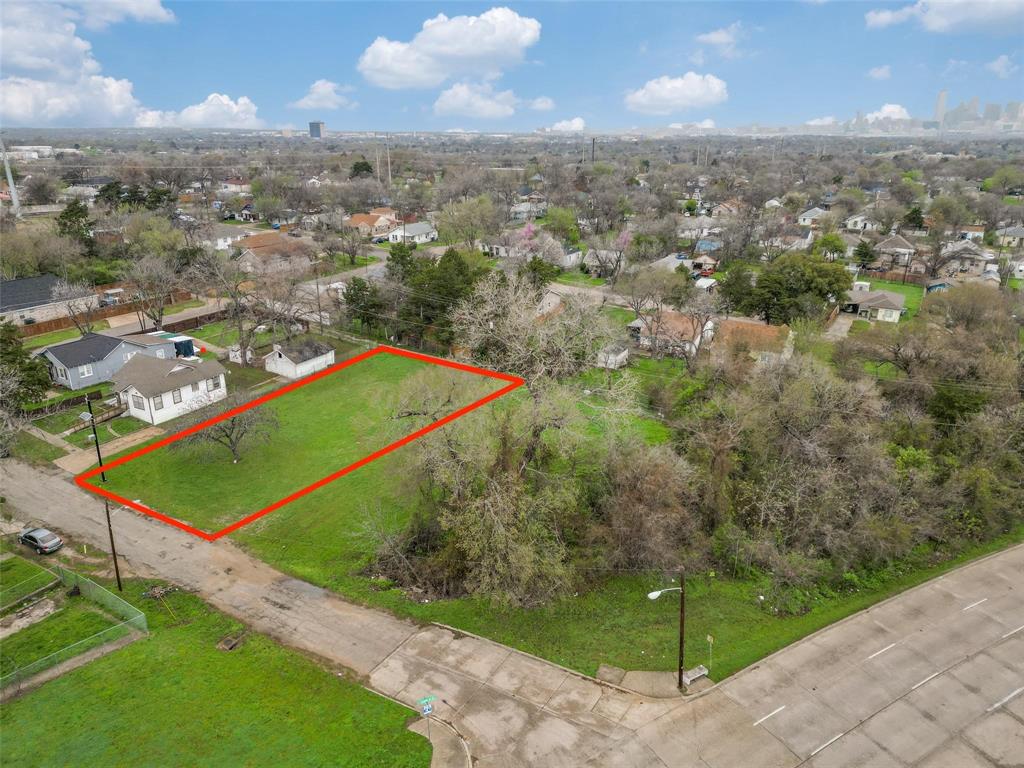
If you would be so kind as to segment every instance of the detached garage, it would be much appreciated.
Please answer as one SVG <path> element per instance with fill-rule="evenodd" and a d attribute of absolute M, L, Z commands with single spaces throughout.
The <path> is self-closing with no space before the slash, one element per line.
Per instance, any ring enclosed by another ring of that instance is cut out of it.
<path fill-rule="evenodd" d="M 272 352 L 264 356 L 264 366 L 267 371 L 291 379 L 298 379 L 329 367 L 335 363 L 335 350 L 329 345 L 315 341 L 307 341 L 291 345 L 274 344 Z"/>

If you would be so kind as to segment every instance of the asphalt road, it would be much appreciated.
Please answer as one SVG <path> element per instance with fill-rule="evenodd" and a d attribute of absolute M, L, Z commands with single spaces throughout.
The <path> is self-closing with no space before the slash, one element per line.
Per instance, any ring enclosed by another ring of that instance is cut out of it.
<path fill-rule="evenodd" d="M 282 642 L 358 672 L 370 688 L 412 706 L 424 695 L 438 695 L 435 716 L 458 732 L 478 766 L 631 766 L 715 768 L 910 766 L 941 768 L 1021 765 L 1024 753 L 1024 545 L 973 563 L 796 643 L 703 694 L 687 699 L 647 699 L 489 641 L 433 625 L 422 627 L 377 610 L 351 604 L 324 590 L 280 573 L 223 539 L 210 543 L 122 507 L 112 515 L 127 574 L 159 576 L 196 591 L 211 604 Z M 101 548 L 107 546 L 102 504 L 56 470 L 47 473 L 7 460 L 0 463 L 0 486 L 18 520 L 44 523 L 73 538 Z M 435 752 L 440 765 L 467 764 L 448 744 Z"/>

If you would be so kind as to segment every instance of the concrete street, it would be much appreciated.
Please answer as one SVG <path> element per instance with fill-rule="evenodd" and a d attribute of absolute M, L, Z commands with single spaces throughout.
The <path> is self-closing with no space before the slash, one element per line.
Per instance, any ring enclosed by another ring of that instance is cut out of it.
<path fill-rule="evenodd" d="M 128 575 L 160 576 L 195 591 L 210 603 L 280 641 L 357 672 L 372 689 L 412 706 L 422 696 L 437 695 L 436 718 L 453 726 L 478 766 L 636 766 L 709 768 L 915 766 L 925 768 L 1021 765 L 1024 753 L 1024 545 L 978 561 L 806 638 L 700 695 L 685 699 L 648 699 L 489 641 L 435 625 L 421 626 L 381 611 L 354 605 L 322 589 L 280 573 L 223 539 L 212 544 L 124 508 L 113 512 L 118 545 Z M 107 544 L 102 502 L 79 489 L 59 470 L 45 472 L 8 460 L 0 463 L 0 486 L 17 520 L 45 523 L 76 540 L 102 548 Z M 451 733 L 435 727 L 435 765 L 467 765 L 465 754 L 452 746 Z"/>

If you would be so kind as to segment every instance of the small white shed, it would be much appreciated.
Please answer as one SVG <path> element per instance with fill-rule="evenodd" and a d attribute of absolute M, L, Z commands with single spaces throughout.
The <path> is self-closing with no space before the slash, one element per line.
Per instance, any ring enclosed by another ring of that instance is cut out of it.
<path fill-rule="evenodd" d="M 264 356 L 264 366 L 267 371 L 291 379 L 298 379 L 327 368 L 335 363 L 335 350 L 327 344 L 315 341 L 307 341 L 290 345 L 273 344 L 273 351 Z"/>

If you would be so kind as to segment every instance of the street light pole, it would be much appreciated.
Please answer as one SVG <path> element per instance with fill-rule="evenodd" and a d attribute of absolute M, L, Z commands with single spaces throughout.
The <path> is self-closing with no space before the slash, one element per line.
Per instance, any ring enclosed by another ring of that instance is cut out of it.
<path fill-rule="evenodd" d="M 112 528 L 109 504 L 109 500 L 104 496 L 105 513 L 117 587 L 119 592 L 123 591 L 122 583 L 119 570 L 119 566 Z M 86 400 L 94 441 L 98 462 L 101 469 L 101 478 L 105 485 L 106 479 L 105 473 L 102 469 L 103 463 L 93 409 L 91 404 L 91 400 L 87 393 Z"/>
<path fill-rule="evenodd" d="M 679 590 L 680 595 L 679 608 L 679 640 L 677 674 L 677 686 L 682 691 L 684 687 L 684 674 L 685 668 L 684 663 L 685 641 L 685 569 L 680 569 L 679 576 L 680 586 L 655 591 L 648 593 L 648 599 L 655 600 L 665 593 Z"/>

